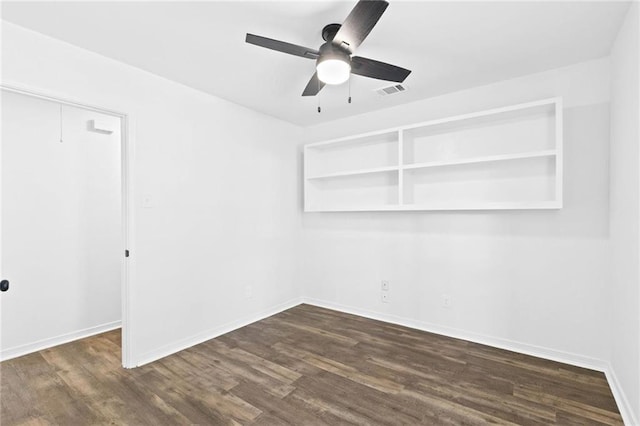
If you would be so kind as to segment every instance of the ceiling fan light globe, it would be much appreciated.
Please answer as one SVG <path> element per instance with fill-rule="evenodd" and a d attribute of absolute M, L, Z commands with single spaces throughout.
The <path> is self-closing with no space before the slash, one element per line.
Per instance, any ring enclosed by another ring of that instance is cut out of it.
<path fill-rule="evenodd" d="M 338 85 L 347 81 L 351 71 L 351 67 L 349 63 L 340 59 L 327 59 L 318 63 L 316 68 L 318 77 L 324 83 L 331 85 Z"/>

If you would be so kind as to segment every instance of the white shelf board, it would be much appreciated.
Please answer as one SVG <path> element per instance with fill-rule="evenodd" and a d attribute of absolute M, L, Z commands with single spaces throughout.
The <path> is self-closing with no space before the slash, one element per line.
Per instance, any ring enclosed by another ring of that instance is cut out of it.
<path fill-rule="evenodd" d="M 398 206 L 398 210 L 430 210 L 434 211 L 459 210 L 509 210 L 562 209 L 562 203 L 558 201 L 553 201 L 528 202 L 470 202 L 429 204 L 406 204 L 402 206 Z"/>
<path fill-rule="evenodd" d="M 309 180 L 322 179 L 333 178 L 338 177 L 360 175 L 364 174 L 377 173 L 390 172 L 399 170 L 399 166 L 389 166 L 383 167 L 371 168 L 338 172 L 326 174 L 312 176 L 308 176 L 305 178 Z"/>
<path fill-rule="evenodd" d="M 389 140 L 381 139 L 379 143 L 388 143 L 397 142 L 397 136 L 400 128 L 390 128 L 392 129 L 387 129 L 369 132 L 351 136 L 343 137 L 326 141 L 310 143 L 305 145 L 305 149 L 320 149 L 331 148 L 331 146 L 337 144 L 352 143 L 357 144 L 368 140 L 375 141 L 374 137 L 381 137 L 385 136 L 389 137 Z"/>
<path fill-rule="evenodd" d="M 557 201 L 544 201 L 540 202 L 497 202 L 475 203 L 453 203 L 431 204 L 415 204 L 393 205 L 365 206 L 348 206 L 342 207 L 338 206 L 322 208 L 311 208 L 305 209 L 305 212 L 345 212 L 368 211 L 443 211 L 466 210 L 525 210 L 548 209 L 562 209 L 562 203 Z"/>
<path fill-rule="evenodd" d="M 310 208 L 306 208 L 304 212 L 344 212 L 367 211 L 393 211 L 402 210 L 399 205 L 377 205 L 373 206 L 338 206 Z"/>
<path fill-rule="evenodd" d="M 495 115 L 544 106 L 561 105 L 562 97 L 555 97 L 536 101 L 530 102 L 504 107 L 497 108 L 476 112 L 438 119 L 431 120 L 406 126 L 399 127 L 398 130 L 410 130 L 425 127 L 435 126 L 436 125 L 461 121 L 483 117 L 495 116 Z"/>
<path fill-rule="evenodd" d="M 434 167 L 452 166 L 459 165 L 489 162 L 505 161 L 512 160 L 556 156 L 556 150 L 543 150 L 539 151 L 522 153 L 497 155 L 477 157 L 452 160 L 406 164 L 401 167 L 404 169 L 416 169 Z"/>

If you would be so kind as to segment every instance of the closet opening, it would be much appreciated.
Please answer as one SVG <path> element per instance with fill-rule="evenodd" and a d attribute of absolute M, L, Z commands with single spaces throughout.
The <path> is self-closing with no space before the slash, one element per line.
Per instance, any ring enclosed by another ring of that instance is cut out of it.
<path fill-rule="evenodd" d="M 94 335 L 108 333 L 102 341 L 112 353 L 120 353 L 123 367 L 134 367 L 130 359 L 129 282 L 131 263 L 135 255 L 131 245 L 130 189 L 131 185 L 129 119 L 126 114 L 12 86 L 1 85 L 0 193 L 0 279 L 4 282 L 0 294 L 0 360 L 7 360 Z"/>

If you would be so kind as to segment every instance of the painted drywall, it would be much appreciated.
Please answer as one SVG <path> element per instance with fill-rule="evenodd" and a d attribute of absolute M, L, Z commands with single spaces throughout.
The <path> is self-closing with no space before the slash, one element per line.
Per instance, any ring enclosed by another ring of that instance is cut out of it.
<path fill-rule="evenodd" d="M 299 288 L 294 281 L 294 223 L 298 222 L 295 152 L 292 146 L 299 136 L 297 127 L 40 34 L 3 21 L 2 30 L 2 82 L 20 85 L 130 114 L 133 128 L 133 229 L 130 264 L 131 268 L 130 304 L 131 363 L 135 365 L 155 359 L 216 335 L 234 324 L 239 324 L 299 301 Z"/>
<path fill-rule="evenodd" d="M 612 271 L 610 291 L 611 303 L 611 365 L 616 378 L 624 392 L 630 410 L 635 417 L 632 424 L 640 424 L 640 274 L 639 267 L 640 253 L 639 249 L 640 233 L 640 151 L 639 147 L 640 135 L 639 83 L 640 73 L 639 10 L 638 3 L 634 3 L 629 11 L 612 49 L 611 60 L 611 141 L 610 164 L 610 223 L 612 258 Z"/>
<path fill-rule="evenodd" d="M 565 200 L 563 209 L 543 211 L 305 213 L 302 220 L 300 280 L 306 284 L 303 292 L 312 302 L 399 321 L 446 333 L 531 352 L 584 365 L 601 365 L 609 356 L 609 307 L 607 302 L 609 263 L 608 225 L 609 62 L 607 58 L 404 105 L 311 128 L 307 132 L 310 142 L 557 96 L 564 97 Z M 390 280 L 390 303 L 381 301 L 381 280 Z M 451 298 L 452 306 L 446 309 L 442 303 L 445 294 Z"/>
<path fill-rule="evenodd" d="M 2 277 L 11 281 L 10 291 L 2 294 L 0 357 L 5 359 L 59 343 L 70 337 L 117 327 L 121 319 L 120 278 L 122 259 L 120 153 L 120 119 L 90 111 L 58 104 L 20 94 L 2 92 L 2 211 Z M 114 131 L 110 134 L 93 131 L 89 121 L 97 119 L 107 124 Z"/>

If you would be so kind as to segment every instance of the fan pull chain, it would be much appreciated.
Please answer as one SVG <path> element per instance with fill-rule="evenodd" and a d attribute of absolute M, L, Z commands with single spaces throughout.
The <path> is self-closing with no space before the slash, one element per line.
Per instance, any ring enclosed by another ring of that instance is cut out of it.
<path fill-rule="evenodd" d="M 60 133 L 60 137 L 59 142 L 62 143 L 63 143 L 63 106 L 64 105 L 60 104 L 59 111 L 59 121 Z"/>
<path fill-rule="evenodd" d="M 321 79 L 317 78 L 318 87 L 318 91 L 316 97 L 317 95 L 318 103 L 317 112 L 320 113 L 321 113 L 320 98 L 320 90 L 321 92 L 320 80 Z"/>
<path fill-rule="evenodd" d="M 351 92 L 351 74 L 349 75 L 348 86 L 348 91 L 349 95 L 348 98 L 348 102 L 350 105 L 352 101 Z"/>

